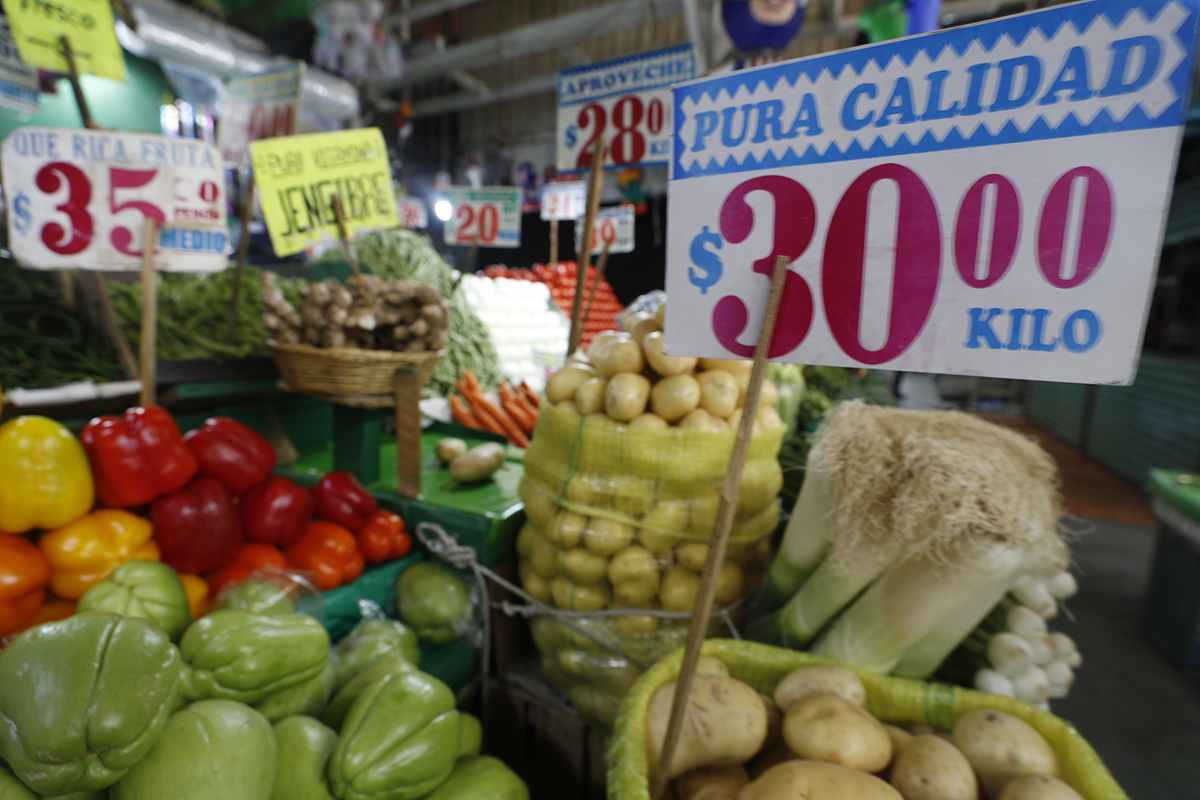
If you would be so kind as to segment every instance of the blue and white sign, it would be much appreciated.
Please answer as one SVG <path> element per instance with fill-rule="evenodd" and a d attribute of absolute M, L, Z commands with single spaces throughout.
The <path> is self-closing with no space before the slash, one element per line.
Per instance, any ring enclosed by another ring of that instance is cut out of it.
<path fill-rule="evenodd" d="M 1133 380 L 1155 274 L 1193 70 L 1199 0 L 1091 0 L 961 28 L 692 82 L 674 89 L 675 135 L 669 205 L 667 286 L 672 308 L 664 342 L 671 353 L 707 357 L 750 356 L 756 338 L 776 255 L 791 261 L 770 357 L 791 362 L 1075 382 L 1125 384 Z"/>
<path fill-rule="evenodd" d="M 0 105 L 31 113 L 37 112 L 39 107 L 39 86 L 37 70 L 22 61 L 19 56 L 16 44 L 6 18 L 0 15 Z"/>
<path fill-rule="evenodd" d="M 568 172 L 590 168 L 595 140 L 602 138 L 606 144 L 605 168 L 669 163 L 672 135 L 670 86 L 695 78 L 695 59 L 692 46 L 688 44 L 606 62 L 570 68 L 559 72 L 556 160 L 557 170 Z"/>

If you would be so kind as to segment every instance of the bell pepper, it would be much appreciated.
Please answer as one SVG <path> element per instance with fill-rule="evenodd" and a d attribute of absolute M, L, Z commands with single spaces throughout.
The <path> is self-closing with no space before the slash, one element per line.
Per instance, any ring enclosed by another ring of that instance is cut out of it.
<path fill-rule="evenodd" d="M 385 675 L 361 694 L 347 716 L 328 766 L 331 793 L 340 800 L 367 800 L 371 798 L 402 800 L 424 797 L 451 774 L 460 747 L 461 725 L 453 693 L 445 684 L 430 675 L 415 671 Z"/>
<path fill-rule="evenodd" d="M 194 476 L 198 468 L 196 459 L 184 444 L 174 419 L 163 407 L 153 406 L 129 408 L 122 417 L 104 416 L 91 420 L 83 429 L 80 439 L 90 461 L 100 503 L 108 507 L 123 508 L 147 504 L 161 495 L 179 490 Z"/>
<path fill-rule="evenodd" d="M 173 641 L 177 641 L 192 620 L 187 595 L 178 574 L 167 565 L 155 562 L 134 560 L 126 563 L 117 568 L 109 578 L 88 590 L 79 601 L 77 610 L 81 613 L 95 611 L 115 613 L 127 617 L 136 617 L 146 619 L 159 626 Z"/>
<path fill-rule="evenodd" d="M 314 502 L 308 491 L 283 476 L 271 476 L 256 485 L 244 494 L 239 504 L 239 511 L 245 536 L 248 541 L 285 547 L 295 544 L 303 537 L 308 523 L 313 516 Z"/>
<path fill-rule="evenodd" d="M 336 671 L 332 659 L 327 659 L 325 668 L 316 676 L 304 682 L 274 693 L 253 705 L 273 723 L 293 715 L 300 714 L 315 717 L 324 710 L 332 694 Z"/>
<path fill-rule="evenodd" d="M 162 561 L 182 573 L 206 572 L 227 566 L 236 558 L 243 541 L 241 522 L 228 489 L 213 477 L 200 476 L 182 489 L 159 498 L 153 503 L 150 514 L 162 552 Z"/>
<path fill-rule="evenodd" d="M 45 599 L 45 589 L 51 578 L 51 565 L 43 553 L 27 539 L 14 535 L 0 534 L 0 638 L 22 629 L 35 618 Z"/>
<path fill-rule="evenodd" d="M 473 605 L 468 586 L 457 574 L 432 562 L 421 562 L 406 569 L 399 579 L 397 592 L 401 619 L 416 631 L 417 637 L 438 644 L 446 644 L 456 639 L 470 627 Z"/>
<path fill-rule="evenodd" d="M 288 564 L 281 551 L 274 546 L 247 542 L 243 544 L 232 562 L 225 567 L 209 573 L 205 576 L 212 598 L 216 598 L 227 587 L 245 582 L 258 569 L 271 566 L 286 568 Z"/>
<path fill-rule="evenodd" d="M 50 796 L 103 789 L 116 783 L 154 747 L 178 698 L 182 668 L 179 651 L 162 631 L 146 620 L 96 612 L 42 625 L 23 633 L 0 654 L 0 757 L 33 791 Z"/>
<path fill-rule="evenodd" d="M 91 470 L 85 452 L 77 439 L 62 425 L 45 417 L 26 416 L 12 419 L 0 427 L 0 527 L 2 532 L 21 533 L 36 528 L 55 529 L 78 519 L 91 509 L 95 493 Z"/>
<path fill-rule="evenodd" d="M 120 565 L 133 560 L 160 561 L 159 546 L 151 538 L 154 529 L 150 521 L 126 511 L 117 509 L 99 509 L 66 526 L 42 536 L 38 544 L 52 566 L 50 586 L 53 592 L 60 597 L 77 600 L 89 589 L 107 579 Z"/>
<path fill-rule="evenodd" d="M 337 742 L 337 733 L 311 717 L 299 715 L 283 719 L 275 724 L 274 731 L 278 746 L 278 758 L 275 787 L 270 800 L 334 800 L 328 789 L 325 773 L 327 762 Z"/>
<path fill-rule="evenodd" d="M 228 417 L 214 417 L 206 420 L 201 428 L 189 432 L 182 438 L 198 463 L 200 474 L 215 478 L 223 483 L 233 495 L 240 496 L 267 477 L 276 464 L 276 454 L 272 446 L 264 437 L 238 421 Z"/>
<path fill-rule="evenodd" d="M 315 574 L 318 587 L 324 592 L 357 579 L 364 569 L 364 558 L 358 550 L 353 535 L 345 528 L 335 523 L 317 520 L 309 523 L 303 538 L 296 544 L 284 550 L 284 555 L 289 565 Z"/>
<path fill-rule="evenodd" d="M 520 777 L 498 759 L 490 756 L 476 756 L 457 763 L 450 777 L 423 800 L 529 800 L 530 795 L 527 787 Z"/>
<path fill-rule="evenodd" d="M 256 703 L 270 695 L 314 678 L 326 668 L 329 649 L 329 636 L 319 621 L 309 615 L 297 614 L 277 616 L 258 615 L 229 610 L 217 610 L 195 622 L 187 629 L 179 646 L 186 666 L 183 684 L 184 697 L 189 700 L 210 698 L 234 700 L 245 703 Z"/>
<path fill-rule="evenodd" d="M 402 517 L 397 514 L 381 509 L 374 513 L 356 534 L 356 540 L 366 562 L 373 564 L 401 558 L 407 554 L 411 548 L 411 538 L 405 531 L 405 524 Z"/>
<path fill-rule="evenodd" d="M 193 620 L 198 619 L 203 616 L 207 611 L 209 603 L 210 592 L 208 584 L 203 577 L 193 574 L 180 574 L 179 576 L 187 597 L 190 615 Z"/>
<path fill-rule="evenodd" d="M 336 523 L 352 531 L 360 529 L 378 508 L 378 502 L 352 473 L 341 471 L 326 473 L 310 490 L 315 502 L 316 515 L 322 519 Z"/>
<path fill-rule="evenodd" d="M 154 749 L 131 770 L 111 794 L 112 800 L 198 800 L 202 798 L 225 798 L 243 800 L 270 800 L 276 775 L 277 745 L 270 722 L 258 712 L 240 703 L 218 700 L 208 700 L 195 703 L 172 715 Z"/>

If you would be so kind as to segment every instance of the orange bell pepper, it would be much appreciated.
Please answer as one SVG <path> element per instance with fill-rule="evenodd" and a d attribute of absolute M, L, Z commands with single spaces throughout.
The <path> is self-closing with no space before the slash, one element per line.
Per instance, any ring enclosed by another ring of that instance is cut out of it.
<path fill-rule="evenodd" d="M 153 527 L 150 521 L 126 511 L 117 509 L 100 509 L 41 537 L 39 545 L 53 569 L 49 587 L 60 597 L 77 600 L 90 588 L 102 582 L 121 565 L 132 560 L 161 561 L 159 547 L 151 538 Z"/>
<path fill-rule="evenodd" d="M 355 535 L 358 547 L 367 563 L 373 564 L 404 557 L 411 548 L 411 538 L 405 531 L 405 524 L 403 518 L 392 512 L 380 510 L 369 518 L 365 525 Z"/>
<path fill-rule="evenodd" d="M 315 573 L 319 588 L 324 592 L 357 579 L 364 569 L 364 559 L 357 546 L 353 534 L 341 525 L 319 520 L 309 523 L 304 536 L 298 543 L 286 549 L 284 554 L 290 566 Z"/>
<path fill-rule="evenodd" d="M 24 628 L 35 618 L 45 599 L 45 588 L 51 579 L 51 565 L 42 552 L 25 537 L 0 533 L 0 638 Z"/>
<path fill-rule="evenodd" d="M 193 574 L 181 574 L 179 577 L 183 585 L 188 601 L 191 618 L 195 621 L 206 614 L 209 603 L 210 590 L 207 582 L 201 576 Z"/>
<path fill-rule="evenodd" d="M 258 569 L 270 566 L 284 568 L 288 566 L 288 562 L 278 548 L 272 545 L 251 542 L 243 544 L 234 561 L 226 567 L 205 574 L 211 598 L 216 598 L 224 588 L 244 582 Z"/>

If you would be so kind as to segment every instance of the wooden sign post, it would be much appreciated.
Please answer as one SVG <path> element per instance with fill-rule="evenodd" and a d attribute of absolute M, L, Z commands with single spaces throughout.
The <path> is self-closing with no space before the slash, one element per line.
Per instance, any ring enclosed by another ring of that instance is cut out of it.
<path fill-rule="evenodd" d="M 142 384 L 140 402 L 142 406 L 153 405 L 156 401 L 156 334 L 157 312 L 157 274 L 154 264 L 154 253 L 158 231 L 154 220 L 148 217 L 145 221 L 144 230 L 142 270 L 141 275 L 141 305 L 140 374 Z"/>
<path fill-rule="evenodd" d="M 602 164 L 604 159 L 605 145 L 602 138 L 597 138 L 593 152 L 589 182 L 587 207 L 582 238 L 583 245 L 576 257 L 577 265 L 576 288 L 572 309 L 568 351 L 568 357 L 578 349 L 582 334 L 580 318 L 584 288 L 590 263 L 591 253 L 589 244 L 592 240 L 592 231 L 599 206 L 604 177 Z"/>
<path fill-rule="evenodd" d="M 249 225 L 251 221 L 255 189 L 253 174 L 251 174 L 246 196 L 240 215 L 241 231 L 237 254 L 236 269 L 234 280 L 229 322 L 226 335 L 226 344 L 232 344 L 235 337 L 240 294 L 250 237 Z"/>

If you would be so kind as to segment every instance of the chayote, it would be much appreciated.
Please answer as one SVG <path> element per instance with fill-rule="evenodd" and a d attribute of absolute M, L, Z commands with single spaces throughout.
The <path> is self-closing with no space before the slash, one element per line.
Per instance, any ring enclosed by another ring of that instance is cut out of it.
<path fill-rule="evenodd" d="M 332 695 L 336 673 L 335 660 L 332 653 L 327 660 L 325 668 L 316 676 L 304 682 L 271 694 L 253 706 L 274 723 L 288 717 L 300 714 L 316 717 L 322 713 Z"/>
<path fill-rule="evenodd" d="M 327 725 L 336 730 L 341 730 L 346 717 L 355 702 L 362 693 L 384 675 L 396 672 L 414 672 L 417 668 L 403 658 L 393 655 L 389 655 L 382 658 L 344 683 L 335 693 L 319 717 Z"/>
<path fill-rule="evenodd" d="M 334 800 L 329 791 L 326 776 L 326 766 L 337 741 L 337 733 L 317 720 L 308 716 L 296 715 L 281 720 L 275 724 L 274 729 L 278 746 L 278 758 L 275 784 L 271 800 Z"/>
<path fill-rule="evenodd" d="M 420 671 L 391 673 L 382 677 L 360 695 L 349 712 L 328 766 L 331 793 L 340 800 L 413 800 L 430 792 L 449 776 L 462 743 L 460 715 L 454 708 L 456 699 L 450 689 L 439 680 Z"/>
<path fill-rule="evenodd" d="M 263 715 L 242 703 L 226 700 L 204 700 L 192 704 L 171 716 L 161 737 L 149 754 L 131 770 L 111 791 L 111 800 L 213 800 L 220 798 L 243 800 L 270 800 L 275 780 L 277 759 L 277 744 L 271 725 Z"/>
<path fill-rule="evenodd" d="M 88 590 L 78 602 L 77 612 L 99 611 L 113 613 L 128 617 L 140 617 L 153 622 L 166 632 L 172 641 L 177 641 L 192 621 L 187 596 L 177 572 L 168 565 L 150 561 L 137 560 L 127 562 L 119 567 L 104 581 Z"/>
<path fill-rule="evenodd" d="M 193 623 L 184 634 L 180 647 L 186 667 L 182 690 L 190 700 L 211 698 L 256 703 L 277 692 L 315 678 L 326 668 L 329 651 L 329 635 L 315 618 L 299 614 L 277 616 L 259 615 L 229 610 L 218 610 Z"/>
<path fill-rule="evenodd" d="M 457 755 L 458 759 L 473 757 L 478 755 L 481 749 L 483 732 L 480 720 L 471 714 L 460 712 L 460 745 Z"/>
<path fill-rule="evenodd" d="M 34 792 L 12 773 L 4 764 L 0 762 L 0 800 L 41 800 L 41 796 Z"/>
<path fill-rule="evenodd" d="M 178 699 L 182 670 L 179 652 L 163 631 L 147 620 L 102 613 L 89 613 L 42 625 L 25 632 L 0 654 L 0 756 L 23 782 L 39 794 L 58 795 L 103 789 L 115 783 L 153 747 Z"/>
<path fill-rule="evenodd" d="M 529 793 L 525 783 L 500 760 L 489 756 L 476 756 L 459 762 L 450 776 L 430 794 L 423 800 L 529 800 Z"/>
<path fill-rule="evenodd" d="M 467 584 L 455 573 L 432 562 L 421 562 L 406 569 L 399 578 L 397 593 L 401 619 L 414 629 L 419 638 L 437 644 L 444 644 L 454 641 L 470 627 L 473 605 Z"/>
<path fill-rule="evenodd" d="M 243 611 L 249 613 L 269 615 L 291 614 L 296 612 L 296 605 L 287 590 L 270 581 L 255 579 L 251 579 L 236 585 L 222 593 L 217 604 L 217 609 Z"/>
<path fill-rule="evenodd" d="M 338 689 L 359 673 L 370 667 L 377 661 L 387 656 L 402 657 L 415 667 L 421 658 L 416 634 L 400 621 L 388 619 L 369 619 L 361 622 L 337 644 L 337 651 L 339 656 L 338 677 L 335 685 Z"/>

